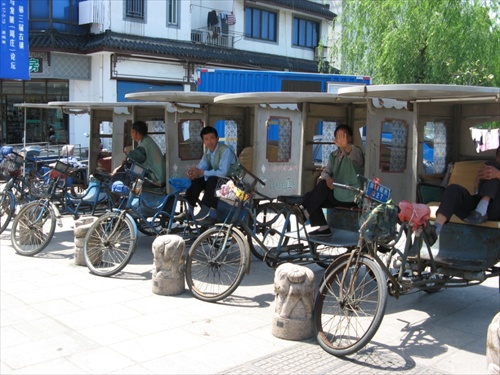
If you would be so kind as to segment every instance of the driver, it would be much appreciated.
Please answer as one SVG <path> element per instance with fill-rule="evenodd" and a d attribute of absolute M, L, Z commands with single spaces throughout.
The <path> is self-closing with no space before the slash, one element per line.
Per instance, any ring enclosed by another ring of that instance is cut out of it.
<path fill-rule="evenodd" d="M 138 146 L 127 154 L 127 161 L 136 162 L 148 168 L 147 177 L 157 186 L 166 186 L 166 164 L 165 159 L 158 145 L 148 134 L 147 124 L 142 121 L 136 121 L 132 124 L 131 135 L 132 139 L 138 143 Z"/>

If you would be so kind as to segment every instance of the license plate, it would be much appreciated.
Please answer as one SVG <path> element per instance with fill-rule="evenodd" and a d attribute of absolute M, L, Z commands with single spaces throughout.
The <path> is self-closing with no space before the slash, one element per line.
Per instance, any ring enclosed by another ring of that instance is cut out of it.
<path fill-rule="evenodd" d="M 385 203 L 389 201 L 390 197 L 391 189 L 385 186 L 379 184 L 372 180 L 369 180 L 367 186 L 366 195 L 372 199 L 380 203 Z"/>

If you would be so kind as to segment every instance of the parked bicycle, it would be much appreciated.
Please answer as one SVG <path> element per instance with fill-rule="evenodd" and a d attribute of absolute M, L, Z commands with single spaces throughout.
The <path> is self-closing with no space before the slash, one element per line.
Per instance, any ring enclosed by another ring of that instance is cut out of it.
<path fill-rule="evenodd" d="M 384 316 L 388 295 L 398 297 L 415 289 L 433 293 L 444 287 L 460 287 L 478 285 L 488 278 L 498 276 L 500 268 L 495 265 L 500 261 L 500 253 L 497 246 L 488 245 L 488 240 L 478 236 L 474 251 L 462 252 L 455 248 L 448 248 L 443 241 L 431 247 L 425 228 L 430 211 L 427 206 L 406 202 L 399 202 L 400 212 L 389 200 L 390 190 L 374 181 L 364 179 L 364 189 L 359 189 L 335 183 L 335 188 L 344 188 L 355 192 L 363 203 L 363 212 L 358 245 L 354 250 L 339 257 L 329 266 L 325 272 L 316 297 L 314 309 L 314 317 L 318 341 L 321 347 L 329 353 L 338 356 L 345 356 L 356 352 L 368 344 L 378 330 Z M 426 215 L 416 215 L 421 210 L 427 210 Z M 400 228 L 396 230 L 399 216 Z"/>
<path fill-rule="evenodd" d="M 43 190 L 41 194 L 44 198 L 35 200 L 23 206 L 14 219 L 11 230 L 11 243 L 18 254 L 29 256 L 36 255 L 44 249 L 50 242 L 55 231 L 56 221 L 59 226 L 62 226 L 61 215 L 66 214 L 72 215 L 76 220 L 82 214 L 94 215 L 111 209 L 115 203 L 109 188 L 109 176 L 95 173 L 93 178 L 86 191 L 80 196 L 70 195 L 70 189 L 67 185 L 66 180 L 71 174 L 71 167 L 64 163 L 57 161 L 52 168 L 48 183 L 42 186 Z"/>
<path fill-rule="evenodd" d="M 164 188 L 146 188 L 145 184 L 153 185 L 152 181 L 145 177 L 147 170 L 143 165 L 133 163 L 126 173 L 129 177 L 129 183 L 120 185 L 120 189 L 114 189 L 121 194 L 119 207 L 101 216 L 89 229 L 85 239 L 84 252 L 87 265 L 92 273 L 99 276 L 111 276 L 121 271 L 129 262 L 137 248 L 138 230 L 147 235 L 176 234 L 180 236 L 189 243 L 201 233 L 192 209 L 185 198 L 184 193 L 190 185 L 190 180 L 183 178 L 173 178 L 168 181 L 174 192 L 168 194 Z M 176 216 L 180 210 L 186 213 L 187 219 L 180 224 L 176 224 Z"/>
<path fill-rule="evenodd" d="M 259 194 L 255 188 L 258 183 L 265 183 L 249 172 L 244 170 L 242 175 L 228 182 L 230 189 L 222 187 L 218 190 L 221 199 L 232 205 L 233 213 L 229 217 L 234 221 L 216 225 L 201 234 L 192 245 L 188 253 L 186 265 L 186 279 L 188 286 L 196 298 L 210 302 L 214 302 L 224 299 L 233 293 L 242 281 L 245 272 L 249 273 L 250 263 L 250 253 L 265 261 L 267 265 L 274 268 L 283 262 L 293 262 L 299 264 L 316 263 L 326 267 L 341 253 L 357 245 L 357 234 L 353 232 L 338 230 L 332 238 L 314 238 L 308 234 L 305 228 L 305 219 L 301 206 L 302 196 L 279 196 L 276 202 L 254 205 L 253 197 Z M 342 239 L 342 244 L 338 243 L 337 235 Z M 231 193 L 225 195 L 225 190 Z"/>
<path fill-rule="evenodd" d="M 35 160 L 28 159 L 17 153 L 11 153 L 3 159 L 1 166 L 1 172 L 8 180 L 0 193 L 0 234 L 5 230 L 14 216 L 17 209 L 22 205 L 40 197 L 39 193 L 43 190 L 42 187 L 46 183 L 45 176 L 37 172 Z"/>

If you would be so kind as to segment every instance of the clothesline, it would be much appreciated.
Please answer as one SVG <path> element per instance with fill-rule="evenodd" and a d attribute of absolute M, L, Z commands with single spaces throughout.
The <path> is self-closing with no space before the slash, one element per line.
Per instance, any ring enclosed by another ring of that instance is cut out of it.
<path fill-rule="evenodd" d="M 207 7 L 199 5 L 194 4 L 190 4 L 190 13 L 192 13 L 192 8 L 195 7 L 196 7 L 209 10 L 211 11 L 214 10 L 218 13 L 229 13 L 233 12 L 229 10 L 224 10 L 216 9 L 212 7 Z"/>

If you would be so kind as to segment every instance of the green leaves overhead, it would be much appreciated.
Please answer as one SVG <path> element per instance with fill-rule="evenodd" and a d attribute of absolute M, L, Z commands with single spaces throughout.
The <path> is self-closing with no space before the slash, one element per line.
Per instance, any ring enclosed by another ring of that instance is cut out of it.
<path fill-rule="evenodd" d="M 493 86 L 500 86 L 500 20 L 498 2 L 491 0 L 345 0 L 343 10 L 339 20 L 342 26 L 342 35 L 332 49 L 331 60 L 335 63 L 341 59 L 341 73 L 371 75 L 375 84 L 404 83 L 440 83 Z"/>

